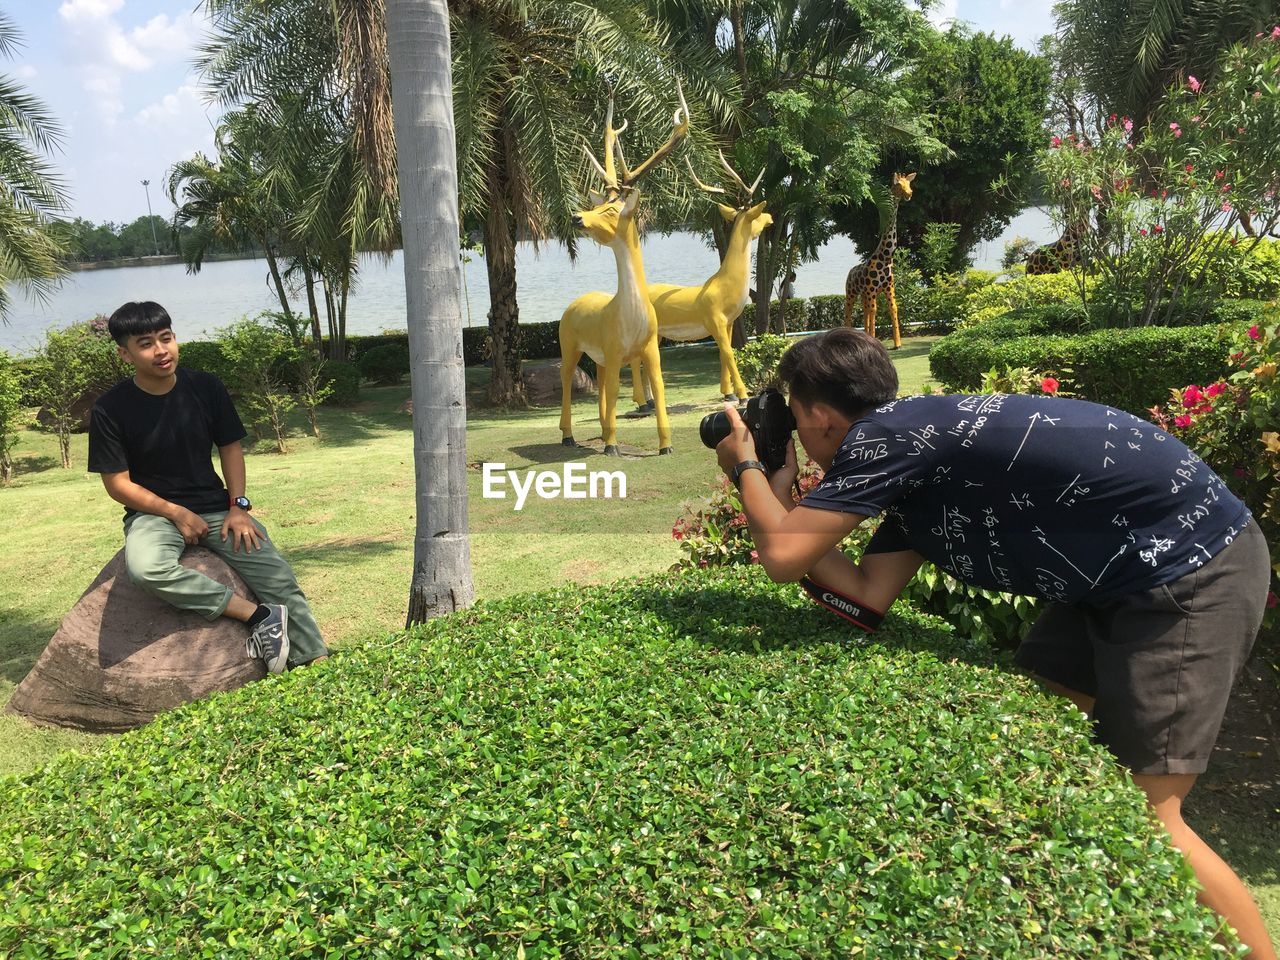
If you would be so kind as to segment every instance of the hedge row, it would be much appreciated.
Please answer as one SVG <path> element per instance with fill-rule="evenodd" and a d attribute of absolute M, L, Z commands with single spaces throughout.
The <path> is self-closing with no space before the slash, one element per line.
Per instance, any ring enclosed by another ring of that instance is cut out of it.
<path fill-rule="evenodd" d="M 904 609 L 891 614 L 873 642 L 755 568 L 556 591 L 488 603 L 404 634 L 343 648 L 331 662 L 185 707 L 95 755 L 64 757 L 42 772 L 0 786 L 0 954 L 18 958 L 269 957 L 314 958 L 521 957 L 1052 957 L 1211 958 L 1215 920 L 1197 904 L 1190 872 L 1078 715 L 994 669 L 984 649 L 958 642 L 942 622 Z"/>
<path fill-rule="evenodd" d="M 1170 388 L 1190 383 L 1208 383 L 1227 375 L 1227 339 L 1222 324 L 1208 324 L 1175 328 L 1159 327 L 1098 330 L 1074 334 L 1060 332 L 1056 321 L 1068 315 L 1062 311 L 1031 307 L 952 334 L 935 344 L 929 355 L 931 374 L 949 390 L 978 390 L 984 373 L 994 368 L 1028 367 L 1037 372 L 1058 374 L 1074 395 L 1142 415 L 1152 406 L 1167 401 Z"/>

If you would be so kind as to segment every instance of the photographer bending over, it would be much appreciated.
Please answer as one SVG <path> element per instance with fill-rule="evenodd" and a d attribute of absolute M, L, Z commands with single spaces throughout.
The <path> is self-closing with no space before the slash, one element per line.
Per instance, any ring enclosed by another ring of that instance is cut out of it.
<path fill-rule="evenodd" d="M 1207 765 L 1234 680 L 1249 654 L 1261 622 L 1271 572 L 1267 544 L 1248 510 L 1203 461 L 1178 440 L 1136 416 L 1097 404 L 1062 398 L 1000 394 L 897 397 L 898 377 L 885 347 L 862 332 L 838 329 L 799 341 L 784 354 L 779 369 L 803 449 L 826 471 L 822 482 L 793 509 L 791 491 L 798 472 L 793 440 L 786 443 L 785 464 L 768 475 L 758 461 L 753 431 L 728 407 L 730 433 L 716 446 L 720 466 L 737 484 L 762 565 L 777 582 L 799 581 L 828 609 L 871 630 L 926 559 L 967 584 L 1051 601 L 1015 654 L 1016 661 L 1092 716 L 1098 737 L 1128 769 L 1204 886 L 1199 899 L 1227 919 L 1259 960 L 1276 958 L 1258 909 L 1237 875 L 1181 819 L 1181 802 Z M 882 519 L 860 562 L 854 563 L 838 547 L 855 526 L 877 515 Z"/>

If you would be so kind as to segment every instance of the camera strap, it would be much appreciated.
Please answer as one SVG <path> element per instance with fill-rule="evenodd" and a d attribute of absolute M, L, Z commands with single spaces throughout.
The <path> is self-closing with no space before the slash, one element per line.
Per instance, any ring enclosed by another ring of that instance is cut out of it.
<path fill-rule="evenodd" d="M 801 579 L 800 584 L 815 602 L 829 611 L 851 622 L 867 632 L 874 632 L 883 620 L 883 612 L 876 611 L 857 600 L 826 586 L 817 583 L 807 576 Z"/>

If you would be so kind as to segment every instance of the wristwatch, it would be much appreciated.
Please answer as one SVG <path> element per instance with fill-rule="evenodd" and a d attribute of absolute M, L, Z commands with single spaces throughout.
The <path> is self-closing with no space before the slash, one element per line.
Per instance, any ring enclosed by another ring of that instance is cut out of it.
<path fill-rule="evenodd" d="M 246 497 L 241 496 L 233 498 L 232 505 L 246 511 L 250 511 L 252 507 L 251 501 Z"/>
<path fill-rule="evenodd" d="M 740 488 L 740 478 L 743 473 L 748 470 L 755 469 L 759 470 L 767 476 L 768 472 L 764 464 L 756 460 L 746 460 L 737 464 L 734 468 L 731 475 L 731 481 L 735 486 Z"/>

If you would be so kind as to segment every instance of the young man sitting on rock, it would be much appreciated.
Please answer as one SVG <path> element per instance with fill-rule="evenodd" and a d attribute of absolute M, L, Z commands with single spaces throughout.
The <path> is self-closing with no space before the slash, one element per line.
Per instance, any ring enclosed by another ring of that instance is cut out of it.
<path fill-rule="evenodd" d="M 325 658 L 329 654 L 291 567 L 273 546 L 263 526 L 251 517 L 241 439 L 247 435 L 224 384 L 212 374 L 178 368 L 179 348 L 166 310 L 156 302 L 127 302 L 110 317 L 108 328 L 122 358 L 134 368 L 134 376 L 114 386 L 98 400 L 91 412 L 88 469 L 101 474 L 108 495 L 125 506 L 125 560 L 128 576 L 137 585 L 179 609 L 194 611 L 211 620 L 224 616 L 243 622 L 251 629 L 246 646 L 247 656 L 261 658 L 270 674 Z M 235 569 L 263 603 L 257 604 L 234 594 L 230 588 L 178 563 L 184 548 L 197 545 L 210 549 Z M 213 470 L 211 450 L 218 447 L 222 478 Z"/>

